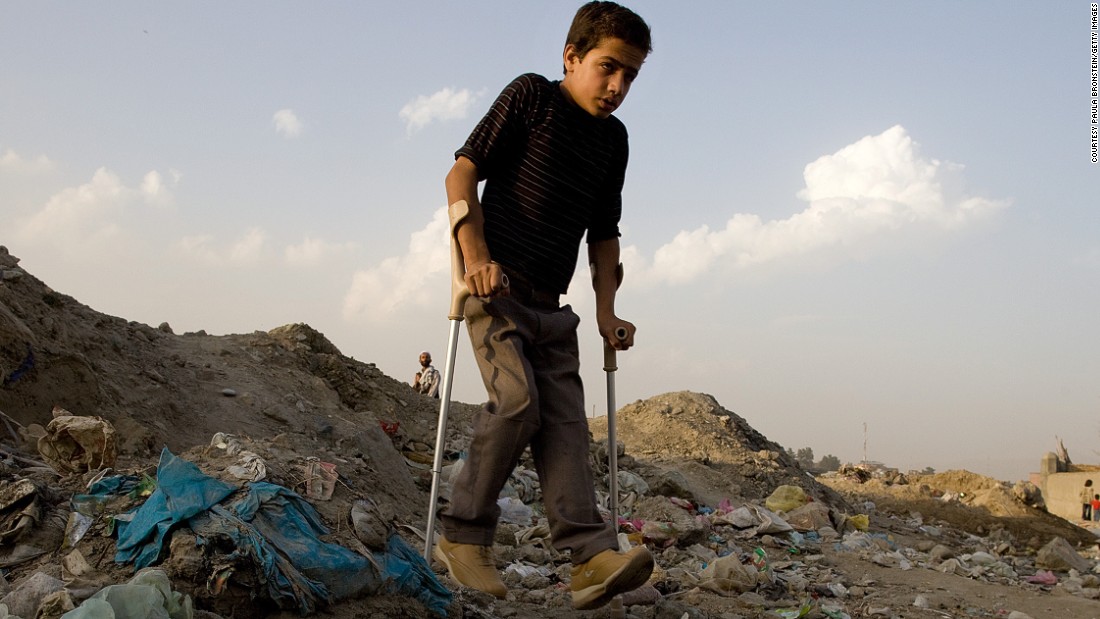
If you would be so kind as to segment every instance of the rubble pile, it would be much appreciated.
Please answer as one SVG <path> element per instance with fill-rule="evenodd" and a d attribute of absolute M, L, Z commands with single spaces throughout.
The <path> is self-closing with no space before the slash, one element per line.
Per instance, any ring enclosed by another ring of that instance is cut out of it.
<path fill-rule="evenodd" d="M 460 587 L 421 559 L 438 403 L 365 363 L 344 356 L 321 334 L 302 323 L 244 335 L 174 334 L 167 323 L 156 328 L 104 315 L 46 287 L 0 246 L 0 616 L 39 619 L 127 616 L 213 619 L 275 617 L 550 617 L 607 616 L 608 610 L 573 612 L 568 589 L 569 559 L 552 548 L 531 460 L 524 458 L 499 499 L 503 513 L 493 550 L 510 592 L 504 601 Z M 648 619 L 783 617 L 1100 617 L 1097 545 L 1091 533 L 1037 509 L 1031 491 L 961 472 L 932 477 L 814 479 L 782 449 L 706 394 L 678 391 L 631 403 L 619 411 L 617 445 L 609 446 L 602 418 L 593 420 L 591 458 L 606 519 L 617 523 L 621 545 L 647 544 L 658 565 L 649 584 L 623 598 L 625 616 Z M 475 404 L 452 404 L 441 500 L 462 463 Z M 607 452 L 617 449 L 620 514 L 609 513 Z M 998 595 L 983 595 L 971 587 L 997 587 Z"/>

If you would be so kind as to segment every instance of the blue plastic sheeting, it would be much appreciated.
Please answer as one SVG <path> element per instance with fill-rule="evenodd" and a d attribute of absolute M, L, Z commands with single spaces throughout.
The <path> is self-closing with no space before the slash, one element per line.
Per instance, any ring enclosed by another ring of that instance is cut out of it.
<path fill-rule="evenodd" d="M 103 478 L 97 481 L 89 487 L 87 494 L 97 496 L 119 495 L 128 493 L 140 484 L 141 478 L 133 475 L 118 475 Z"/>
<path fill-rule="evenodd" d="M 438 580 L 420 553 L 395 533 L 390 535 L 384 555 L 375 554 L 375 559 L 383 561 L 383 573 L 386 579 L 385 592 L 413 597 L 426 607 L 440 615 L 445 617 L 453 595 Z"/>
<path fill-rule="evenodd" d="M 137 511 L 132 522 L 120 527 L 117 562 L 157 559 L 170 528 L 184 519 L 202 543 L 216 539 L 229 540 L 236 549 L 234 555 L 247 557 L 256 567 L 269 597 L 284 609 L 296 607 L 303 616 L 314 612 L 319 605 L 366 594 L 388 593 L 416 598 L 435 613 L 445 617 L 452 595 L 438 580 L 419 554 L 395 533 L 388 539 L 386 552 L 373 554 L 373 561 L 341 545 L 324 542 L 318 537 L 329 533 L 313 506 L 291 490 L 263 481 L 247 485 L 243 494 L 228 503 L 220 504 L 235 488 L 205 475 L 193 465 L 163 450 L 158 475 L 158 488 Z"/>
<path fill-rule="evenodd" d="M 119 563 L 133 562 L 137 570 L 146 567 L 157 561 L 167 534 L 180 523 L 211 508 L 235 491 L 236 487 L 205 475 L 194 464 L 175 456 L 165 448 L 162 452 L 158 468 L 158 487 L 141 506 L 133 512 L 134 516 L 129 522 L 117 520 L 118 538 L 115 561 Z"/>
<path fill-rule="evenodd" d="M 329 532 L 319 519 L 315 510 L 297 495 L 287 489 L 265 482 L 252 483 L 243 497 L 225 506 L 219 505 L 192 521 L 191 528 L 201 539 L 228 538 L 241 554 L 248 556 L 260 569 L 269 596 L 282 608 L 298 606 L 303 615 L 314 611 L 318 600 L 329 603 L 341 598 L 377 591 L 381 585 L 381 579 L 366 558 L 338 545 L 321 542 L 318 537 Z"/>

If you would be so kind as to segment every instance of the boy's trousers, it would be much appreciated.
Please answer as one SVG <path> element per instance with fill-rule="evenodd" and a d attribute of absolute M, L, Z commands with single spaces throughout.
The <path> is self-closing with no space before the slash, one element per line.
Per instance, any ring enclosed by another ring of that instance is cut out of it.
<path fill-rule="evenodd" d="M 618 547 L 615 531 L 603 521 L 597 508 L 589 456 L 589 436 L 580 375 L 577 333 L 579 318 L 568 305 L 559 309 L 544 309 L 527 306 L 507 297 L 489 301 L 472 296 L 466 303 L 465 314 L 472 345 L 488 395 L 487 404 L 475 415 L 473 435 L 466 462 L 454 483 L 449 505 L 439 515 L 445 538 L 454 543 L 492 545 L 500 511 L 496 500 L 528 444 L 531 448 L 554 546 L 559 551 L 570 550 L 572 563 L 583 563 L 605 549 Z"/>

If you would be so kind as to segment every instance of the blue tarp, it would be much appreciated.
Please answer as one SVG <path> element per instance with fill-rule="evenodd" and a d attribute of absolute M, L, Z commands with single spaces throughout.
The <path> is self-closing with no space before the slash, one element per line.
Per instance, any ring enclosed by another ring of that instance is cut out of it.
<path fill-rule="evenodd" d="M 186 520 L 211 508 L 234 492 L 236 487 L 205 475 L 192 463 L 177 457 L 166 448 L 162 452 L 158 468 L 158 487 L 141 506 L 135 510 L 133 519 L 128 522 L 118 520 L 118 540 L 115 561 L 119 563 L 134 563 L 137 570 L 156 563 L 167 534 L 176 526 Z"/>
<path fill-rule="evenodd" d="M 445 617 L 452 595 L 438 580 L 419 554 L 396 534 L 390 535 L 385 552 L 373 554 L 373 561 L 343 546 L 322 541 L 319 536 L 329 533 L 313 506 L 291 490 L 266 482 L 250 483 L 236 499 L 222 503 L 236 488 L 203 474 L 196 466 L 163 450 L 158 471 L 158 489 L 135 512 L 131 523 L 119 522 L 118 563 L 132 561 L 138 569 L 157 560 L 170 529 L 185 521 L 202 543 L 217 538 L 232 541 L 236 555 L 248 557 L 255 565 L 268 595 L 282 608 L 297 607 L 302 616 L 315 611 L 318 605 L 366 594 L 388 593 L 413 597 L 438 614 Z"/>

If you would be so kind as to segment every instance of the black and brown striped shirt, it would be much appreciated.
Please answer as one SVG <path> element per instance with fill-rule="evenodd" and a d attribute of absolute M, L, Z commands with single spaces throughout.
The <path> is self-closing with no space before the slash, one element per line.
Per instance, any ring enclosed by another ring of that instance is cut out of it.
<path fill-rule="evenodd" d="M 621 194 L 628 157 L 628 139 L 625 127 L 616 117 L 596 118 L 569 101 L 561 91 L 559 83 L 535 74 L 524 74 L 507 86 L 455 156 L 467 156 L 477 167 L 480 180 L 487 181 L 480 200 L 485 217 L 486 241 L 493 260 L 525 276 L 536 288 L 564 294 L 574 273 L 581 240 L 587 232 L 588 243 L 618 237 L 622 203 Z"/>

